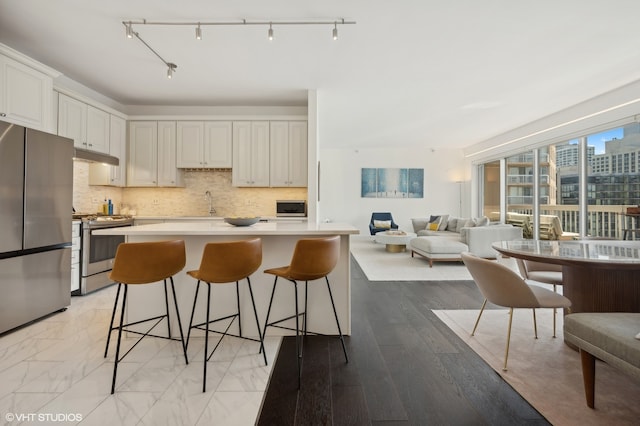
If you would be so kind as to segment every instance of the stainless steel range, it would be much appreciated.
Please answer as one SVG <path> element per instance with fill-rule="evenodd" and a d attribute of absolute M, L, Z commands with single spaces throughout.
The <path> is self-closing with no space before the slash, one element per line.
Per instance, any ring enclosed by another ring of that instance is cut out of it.
<path fill-rule="evenodd" d="M 125 241 L 125 236 L 117 236 L 95 235 L 93 231 L 106 228 L 132 226 L 134 221 L 131 216 L 106 216 L 75 214 L 74 218 L 82 219 L 81 234 L 80 289 L 73 293 L 83 295 L 113 284 L 109 278 L 109 274 L 112 268 L 117 248 L 119 244 Z"/>

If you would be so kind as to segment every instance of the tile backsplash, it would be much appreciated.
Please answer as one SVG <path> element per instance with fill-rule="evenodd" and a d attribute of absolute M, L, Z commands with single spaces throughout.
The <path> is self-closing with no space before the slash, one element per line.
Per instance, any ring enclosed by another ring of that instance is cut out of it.
<path fill-rule="evenodd" d="M 275 199 L 307 199 L 307 188 L 240 188 L 231 186 L 231 170 L 213 171 L 184 171 L 185 188 L 123 188 L 88 185 L 89 163 L 81 161 L 74 161 L 74 183 L 73 200 L 76 211 L 91 213 L 101 211 L 102 205 L 105 199 L 111 199 L 114 205 L 114 213 L 120 213 L 123 208 L 135 211 L 137 216 L 207 216 L 209 212 L 209 203 L 205 196 L 205 191 L 210 191 L 217 216 L 275 216 L 276 212 Z"/>

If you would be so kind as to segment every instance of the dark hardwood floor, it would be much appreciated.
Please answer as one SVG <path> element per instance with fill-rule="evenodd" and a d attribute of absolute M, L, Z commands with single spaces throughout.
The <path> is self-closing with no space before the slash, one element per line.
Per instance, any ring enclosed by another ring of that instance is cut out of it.
<path fill-rule="evenodd" d="M 350 362 L 346 364 L 339 340 L 333 337 L 309 336 L 305 339 L 301 390 L 297 390 L 295 351 L 295 337 L 287 337 L 283 339 L 258 421 L 259 425 L 549 425 L 549 423 L 443 323 L 432 313 L 430 309 L 477 309 L 481 304 L 482 298 L 473 281 L 397 282 L 369 282 L 352 257 L 352 335 L 345 339 Z"/>

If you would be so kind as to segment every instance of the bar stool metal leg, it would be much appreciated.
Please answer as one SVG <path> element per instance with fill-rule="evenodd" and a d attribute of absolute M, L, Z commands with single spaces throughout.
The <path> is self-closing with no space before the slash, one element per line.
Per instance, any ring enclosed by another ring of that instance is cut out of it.
<path fill-rule="evenodd" d="M 109 331 L 107 335 L 107 339 L 104 356 L 106 358 L 108 353 L 109 343 L 110 345 L 111 332 L 113 329 L 113 323 L 114 321 L 117 308 L 117 304 L 119 299 L 120 292 L 122 284 L 118 282 L 118 286 L 113 309 L 110 324 Z"/>
<path fill-rule="evenodd" d="M 348 358 L 345 345 L 344 340 L 339 321 L 333 298 L 332 293 L 329 282 L 328 277 L 325 276 L 325 278 L 327 285 L 328 290 L 334 314 L 336 320 L 336 324 L 339 332 L 340 340 L 342 345 L 343 351 L 345 358 L 345 360 L 348 364 Z"/>
<path fill-rule="evenodd" d="M 125 286 L 123 294 L 123 299 L 120 320 L 118 330 L 118 338 L 117 342 L 112 381 L 111 394 L 114 394 L 115 390 L 115 386 L 117 373 L 117 369 L 120 358 L 119 359 L 121 340 L 123 327 L 123 323 L 126 303 L 127 297 L 127 291 L 128 289 L 126 285 Z"/>

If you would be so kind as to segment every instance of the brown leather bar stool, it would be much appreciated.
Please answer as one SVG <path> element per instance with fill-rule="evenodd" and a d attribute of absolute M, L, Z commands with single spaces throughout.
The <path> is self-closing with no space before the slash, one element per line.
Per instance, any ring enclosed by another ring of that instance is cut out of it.
<path fill-rule="evenodd" d="M 301 239 L 297 241 L 290 265 L 266 270 L 264 272 L 275 276 L 263 335 L 265 335 L 268 326 L 291 330 L 294 328 L 279 325 L 283 322 L 295 318 L 296 344 L 298 376 L 298 388 L 300 388 L 301 374 L 301 363 L 303 354 L 302 345 L 302 338 L 300 334 L 299 317 L 303 316 L 303 334 L 307 336 L 307 322 L 306 317 L 307 307 L 308 281 L 325 278 L 346 362 L 348 363 L 348 357 L 328 278 L 328 274 L 335 268 L 340 256 L 340 236 L 334 236 L 323 238 Z M 295 298 L 295 314 L 291 316 L 269 323 L 269 317 L 279 276 L 294 284 Z M 298 298 L 298 281 L 305 281 L 304 311 L 299 313 Z M 308 332 L 313 334 L 320 335 L 320 333 Z"/>
<path fill-rule="evenodd" d="M 188 364 L 186 349 L 174 286 L 173 276 L 184 268 L 186 261 L 185 245 L 183 240 L 133 243 L 122 243 L 118 246 L 110 278 L 118 284 L 104 356 L 106 358 L 110 342 L 111 332 L 117 329 L 118 334 L 111 391 L 112 395 L 115 390 L 118 363 L 145 337 L 148 336 L 180 341 L 186 362 Z M 146 319 L 124 324 L 124 314 L 126 306 L 128 289 L 129 285 L 141 285 L 155 283 L 163 280 L 165 299 L 165 314 Z M 180 335 L 180 339 L 172 338 L 167 285 L 167 278 L 170 282 Z M 142 335 L 125 354 L 120 357 L 121 336 L 123 330 L 130 333 Z M 166 317 L 168 336 L 149 334 L 153 329 Z M 123 286 L 122 308 L 119 325 L 114 327 L 113 325 L 120 293 Z M 145 333 L 126 328 L 135 325 L 150 321 L 156 321 Z"/>
<path fill-rule="evenodd" d="M 250 280 L 250 275 L 258 269 L 262 262 L 262 242 L 260 238 L 254 238 L 249 240 L 225 242 L 208 243 L 204 249 L 199 270 L 187 271 L 187 274 L 198 280 L 194 299 L 186 345 L 188 346 L 192 329 L 196 328 L 205 331 L 205 340 L 203 378 L 203 392 L 206 391 L 207 362 L 213 355 L 225 336 L 229 335 L 249 340 L 260 342 L 260 351 L 263 355 L 266 366 L 267 364 L 266 352 L 264 348 L 263 336 L 259 322 Z M 215 319 L 210 319 L 211 289 L 211 284 L 219 284 L 228 283 L 236 281 L 236 295 L 237 309 L 236 313 Z M 252 303 L 258 332 L 259 340 L 243 336 L 240 305 L 239 281 L 246 278 Z M 193 325 L 194 314 L 201 282 L 207 283 L 207 296 L 206 319 L 204 323 Z M 209 331 L 223 335 L 210 353 L 208 349 Z M 210 323 L 231 319 L 224 332 L 210 330 Z M 238 318 L 238 334 L 232 334 L 228 332 L 236 317 Z"/>

